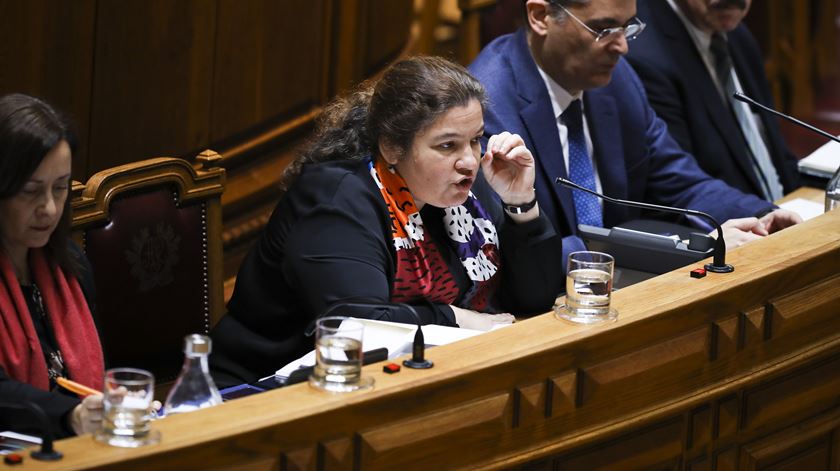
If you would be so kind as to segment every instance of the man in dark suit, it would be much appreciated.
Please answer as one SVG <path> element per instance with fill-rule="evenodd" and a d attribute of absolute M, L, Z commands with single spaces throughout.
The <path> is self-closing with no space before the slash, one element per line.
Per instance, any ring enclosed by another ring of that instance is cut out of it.
<path fill-rule="evenodd" d="M 801 221 L 793 212 L 775 209 L 768 201 L 735 189 L 703 172 L 692 157 L 679 147 L 648 103 L 639 79 L 622 57 L 627 52 L 628 40 L 641 29 L 635 22 L 635 0 L 527 0 L 528 27 L 513 34 L 500 37 L 488 45 L 470 67 L 471 72 L 486 86 L 490 103 L 484 116 L 486 135 L 507 131 L 521 135 L 537 160 L 536 194 L 540 207 L 564 236 L 564 252 L 585 248 L 576 234 L 579 222 L 609 227 L 640 217 L 636 209 L 607 204 L 555 184 L 556 176 L 568 177 L 611 196 L 695 209 L 710 213 L 718 219 L 747 218 L 730 223 L 726 238 L 729 246 L 734 246 Z M 581 97 L 584 107 L 582 120 L 580 113 Z"/>
<path fill-rule="evenodd" d="M 693 154 L 703 170 L 741 190 L 771 200 L 791 191 L 799 185 L 795 157 L 784 143 L 775 118 L 762 112 L 752 113 L 748 105 L 734 100 L 731 96 L 736 89 L 766 105 L 774 106 L 764 71 L 761 52 L 755 39 L 741 21 L 748 12 L 751 0 L 638 0 L 638 17 L 648 25 L 645 33 L 631 48 L 627 58 L 642 80 L 653 108 L 667 124 L 672 137 L 688 152 Z M 718 60 L 722 69 L 717 72 Z"/>

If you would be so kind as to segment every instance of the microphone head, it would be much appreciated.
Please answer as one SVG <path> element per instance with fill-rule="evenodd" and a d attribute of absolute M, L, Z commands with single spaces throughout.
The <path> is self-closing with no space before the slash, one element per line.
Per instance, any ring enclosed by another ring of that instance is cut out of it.
<path fill-rule="evenodd" d="M 754 105 L 759 106 L 759 104 L 757 103 L 752 99 L 741 92 L 739 91 L 735 91 L 732 96 L 737 100 L 746 103 L 750 105 Z"/>

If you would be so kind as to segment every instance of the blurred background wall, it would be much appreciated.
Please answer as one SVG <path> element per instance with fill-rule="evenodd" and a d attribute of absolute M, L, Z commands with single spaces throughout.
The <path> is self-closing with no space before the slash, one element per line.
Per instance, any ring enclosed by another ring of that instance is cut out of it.
<path fill-rule="evenodd" d="M 311 130 L 317 113 L 333 96 L 380 72 L 388 63 L 406 54 L 425 53 L 444 55 L 467 64 L 491 37 L 514 29 L 522 14 L 521 0 L 0 0 L 0 93 L 18 91 L 41 96 L 67 112 L 76 124 L 81 145 L 74 159 L 74 179 L 82 181 L 101 169 L 154 156 L 180 156 L 188 159 L 207 147 L 221 152 L 228 177 L 223 199 L 226 276 L 234 276 L 243 255 L 261 229 L 277 200 L 277 180 Z M 755 0 L 748 22 L 764 47 L 767 67 L 780 108 L 840 134 L 840 87 L 838 83 L 838 15 L 840 0 Z M 818 139 L 785 126 L 792 148 L 802 157 L 820 144 Z"/>

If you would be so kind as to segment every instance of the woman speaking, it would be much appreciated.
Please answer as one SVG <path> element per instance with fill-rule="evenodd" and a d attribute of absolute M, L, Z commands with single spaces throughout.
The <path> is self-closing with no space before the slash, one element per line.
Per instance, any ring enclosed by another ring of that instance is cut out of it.
<path fill-rule="evenodd" d="M 482 156 L 484 89 L 464 68 L 441 58 L 415 57 L 393 64 L 381 78 L 332 103 L 321 116 L 314 139 L 283 176 L 284 193 L 263 234 L 242 263 L 227 314 L 214 330 L 215 348 L 211 360 L 216 380 L 223 385 L 254 381 L 314 348 L 305 331 L 316 317 L 336 306 L 332 313 L 410 323 L 420 322 L 487 330 L 497 323 L 512 323 L 514 316 L 548 311 L 563 286 L 560 240 L 536 203 L 534 189 L 535 161 L 519 136 L 506 133 L 489 137 Z M 344 303 L 390 304 L 391 308 L 361 309 Z M 392 303 L 410 303 L 419 318 L 410 310 Z"/>

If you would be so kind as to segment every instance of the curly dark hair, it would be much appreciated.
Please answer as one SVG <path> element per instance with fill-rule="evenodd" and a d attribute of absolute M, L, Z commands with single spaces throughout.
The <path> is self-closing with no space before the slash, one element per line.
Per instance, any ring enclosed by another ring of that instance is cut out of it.
<path fill-rule="evenodd" d="M 452 108 L 466 105 L 473 99 L 478 100 L 483 110 L 486 100 L 484 87 L 463 67 L 440 57 L 416 56 L 399 61 L 390 66 L 378 80 L 365 82 L 348 94 L 337 99 L 328 105 L 319 117 L 314 136 L 298 158 L 289 167 L 284 174 L 282 185 L 284 190 L 288 189 L 305 164 L 341 160 L 363 160 L 379 153 L 379 144 L 384 142 L 404 156 L 412 146 L 415 136 Z"/>

